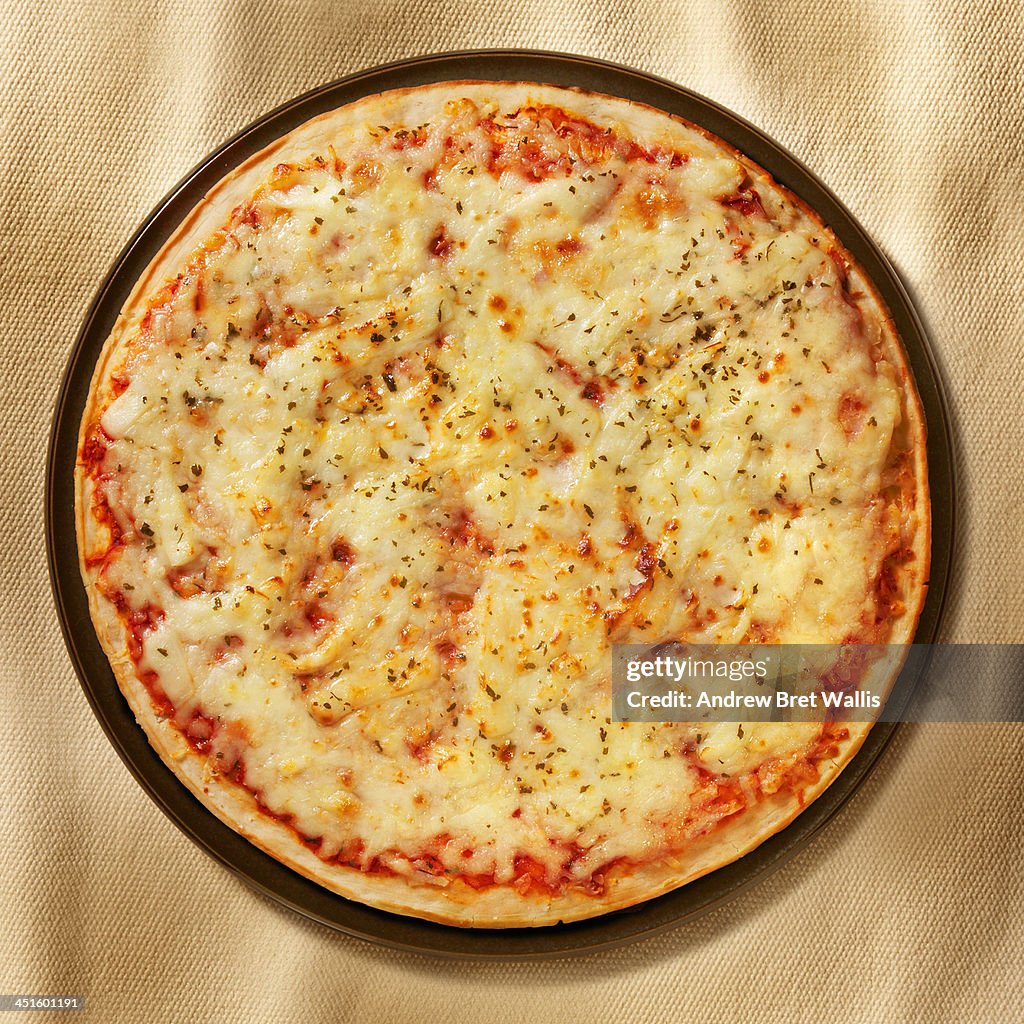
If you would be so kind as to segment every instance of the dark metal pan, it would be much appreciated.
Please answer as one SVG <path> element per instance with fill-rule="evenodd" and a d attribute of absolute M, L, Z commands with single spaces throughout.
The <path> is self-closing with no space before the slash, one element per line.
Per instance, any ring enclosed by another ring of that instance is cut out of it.
<path fill-rule="evenodd" d="M 194 168 L 158 205 L 116 259 L 88 311 L 61 383 L 50 439 L 46 488 L 46 526 L 49 568 L 57 609 L 70 656 L 86 695 L 107 736 L 140 784 L 177 826 L 216 859 L 270 897 L 327 926 L 387 946 L 441 956 L 483 959 L 533 959 L 562 957 L 615 946 L 690 921 L 752 885 L 810 841 L 860 787 L 891 740 L 897 725 L 877 724 L 855 758 L 823 795 L 783 830 L 743 858 L 673 892 L 630 909 L 577 923 L 538 929 L 470 930 L 449 927 L 379 911 L 337 896 L 279 863 L 222 823 L 185 788 L 154 752 L 121 694 L 92 626 L 76 553 L 73 480 L 78 432 L 96 359 L 133 284 L 181 220 L 220 178 L 269 143 L 312 117 L 375 92 L 448 80 L 519 80 L 577 87 L 640 101 L 697 123 L 751 158 L 822 217 L 869 275 L 888 307 L 910 360 L 927 419 L 933 536 L 931 582 L 916 638 L 922 644 L 936 641 L 948 585 L 954 530 L 955 488 L 951 440 L 941 378 L 925 332 L 908 295 L 892 266 L 837 198 L 808 169 L 765 134 L 721 106 L 682 87 L 635 70 L 589 58 L 537 51 L 491 50 L 425 56 L 361 72 L 303 95 L 259 119 Z"/>

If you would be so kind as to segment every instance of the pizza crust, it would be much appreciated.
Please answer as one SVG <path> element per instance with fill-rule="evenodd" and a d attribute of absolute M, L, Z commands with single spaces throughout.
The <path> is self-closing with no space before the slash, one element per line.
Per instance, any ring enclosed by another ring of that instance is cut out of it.
<path fill-rule="evenodd" d="M 668 892 L 737 859 L 786 826 L 833 782 L 859 749 L 871 728 L 869 723 L 848 723 L 849 734 L 834 758 L 819 766 L 819 778 L 798 793 L 788 792 L 758 802 L 753 809 L 725 821 L 688 846 L 684 855 L 652 864 L 615 866 L 606 875 L 603 893 L 596 896 L 572 888 L 554 897 L 531 892 L 525 895 L 504 884 L 477 890 L 456 878 L 441 884 L 426 876 L 411 881 L 402 875 L 371 874 L 325 862 L 299 840 L 295 831 L 262 811 L 252 793 L 211 772 L 206 759 L 191 748 L 177 727 L 158 714 L 129 654 L 129 637 L 117 610 L 100 593 L 86 555 L 103 544 L 102 531 L 89 513 L 91 480 L 80 460 L 76 475 L 76 517 L 79 549 L 92 618 L 119 685 L 141 726 L 164 762 L 206 807 L 277 860 L 338 894 L 389 911 L 465 927 L 537 927 L 578 920 L 624 908 Z M 458 82 L 385 93 L 315 119 L 256 154 L 220 181 L 187 217 L 139 278 L 98 360 L 83 421 L 80 443 L 111 399 L 110 378 L 123 341 L 137 329 L 157 287 L 185 263 L 197 240 L 214 235 L 237 205 L 246 200 L 274 163 L 296 161 L 340 142 L 369 116 L 376 122 L 426 120 L 440 96 L 457 94 L 483 102 L 498 94 L 504 107 L 548 103 L 602 123 L 619 121 L 637 136 L 671 134 L 666 114 L 640 104 L 599 95 L 534 84 Z M 906 356 L 880 295 L 836 239 L 835 248 L 843 253 L 866 307 L 880 312 L 884 355 L 901 376 L 903 419 L 890 467 L 894 486 L 899 488 L 905 546 L 914 553 L 901 564 L 898 579 L 904 610 L 889 621 L 889 643 L 910 643 L 926 596 L 930 551 L 930 524 L 924 418 Z M 759 188 L 784 195 L 832 237 L 815 213 L 743 155 L 733 152 Z"/>

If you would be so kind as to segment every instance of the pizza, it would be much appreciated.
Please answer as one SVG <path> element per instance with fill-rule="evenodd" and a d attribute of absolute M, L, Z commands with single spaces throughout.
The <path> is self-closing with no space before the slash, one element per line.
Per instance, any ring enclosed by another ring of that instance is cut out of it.
<path fill-rule="evenodd" d="M 884 303 L 850 254 L 816 214 L 748 159 L 699 127 L 633 101 L 532 83 L 448 82 L 371 96 L 305 123 L 228 174 L 196 206 L 138 280 L 99 358 L 81 428 L 76 478 L 78 546 L 94 624 L 119 685 L 159 756 L 207 808 L 276 859 L 345 898 L 461 927 L 543 926 L 598 915 L 661 895 L 743 855 L 796 817 L 847 765 L 871 726 L 852 722 L 628 723 L 611 718 L 611 652 L 616 643 L 908 644 L 927 589 L 929 521 L 924 421 L 906 358 Z"/>

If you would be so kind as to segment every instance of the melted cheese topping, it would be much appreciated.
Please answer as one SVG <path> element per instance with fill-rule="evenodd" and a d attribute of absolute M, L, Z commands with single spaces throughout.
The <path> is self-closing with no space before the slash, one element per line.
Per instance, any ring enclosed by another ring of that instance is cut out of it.
<path fill-rule="evenodd" d="M 738 780 L 750 800 L 757 768 L 786 766 L 815 744 L 820 725 L 619 725 L 610 721 L 610 643 L 666 640 L 828 642 L 879 633 L 876 582 L 898 529 L 898 509 L 883 496 L 887 463 L 902 404 L 895 371 L 878 352 L 879 325 L 848 291 L 844 264 L 823 232 L 780 194 L 753 190 L 744 165 L 699 133 L 673 124 L 670 147 L 542 110 L 507 111 L 463 101 L 446 104 L 427 125 L 364 126 L 340 148 L 281 166 L 155 296 L 118 351 L 99 424 L 106 451 L 90 491 L 115 517 L 121 541 L 97 556 L 99 588 L 135 626 L 138 671 L 167 694 L 175 721 L 210 758 L 211 771 L 230 771 L 329 858 L 411 874 L 467 874 L 512 881 L 526 853 L 551 885 L 581 883 L 617 857 L 642 862 L 678 850 L 720 818 L 724 780 Z"/>

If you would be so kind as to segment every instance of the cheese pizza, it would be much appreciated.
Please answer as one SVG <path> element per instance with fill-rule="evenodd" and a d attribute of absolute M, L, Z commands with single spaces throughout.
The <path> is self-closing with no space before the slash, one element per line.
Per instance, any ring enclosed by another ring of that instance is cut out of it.
<path fill-rule="evenodd" d="M 204 805 L 275 858 L 341 895 L 389 910 L 467 927 L 539 926 L 593 916 L 652 898 L 737 858 L 785 825 L 829 785 L 864 740 L 866 723 L 624 723 L 611 718 L 611 650 L 614 643 L 909 643 L 926 592 L 929 521 L 923 418 L 906 358 L 883 303 L 854 260 L 813 211 L 721 140 L 669 114 L 622 99 L 530 83 L 449 82 L 371 96 L 302 125 L 227 175 L 194 209 L 141 276 L 100 355 L 81 429 L 76 491 L 79 552 L 94 623 L 122 691 L 159 755 Z"/>

